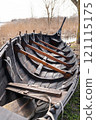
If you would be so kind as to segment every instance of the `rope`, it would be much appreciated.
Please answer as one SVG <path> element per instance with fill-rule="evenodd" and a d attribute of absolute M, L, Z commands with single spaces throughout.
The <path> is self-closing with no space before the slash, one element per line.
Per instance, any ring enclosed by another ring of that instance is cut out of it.
<path fill-rule="evenodd" d="M 43 95 L 40 97 L 44 97 L 47 98 L 49 102 L 49 106 L 48 110 L 46 114 L 52 119 L 50 120 L 55 120 L 53 115 L 50 111 L 52 106 L 51 105 L 51 98 L 47 95 Z M 44 117 L 43 118 L 39 118 L 36 120 L 46 120 Z"/>
<path fill-rule="evenodd" d="M 45 105 L 44 110 L 36 110 L 36 113 L 40 113 L 44 112 L 48 110 L 48 104 L 46 104 L 46 107 Z M 39 105 L 40 106 L 41 106 L 46 103 L 42 102 L 41 105 Z M 38 107 L 38 104 L 37 106 Z"/>
<path fill-rule="evenodd" d="M 51 120 L 55 120 L 53 114 L 49 111 L 48 110 L 47 115 L 50 116 Z"/>
<path fill-rule="evenodd" d="M 51 98 L 48 95 L 42 95 L 38 97 L 45 97 L 48 100 L 48 103 L 49 103 L 49 108 L 48 108 L 48 112 L 46 113 L 47 115 L 50 116 L 51 119 L 54 120 L 54 118 L 52 114 L 50 111 L 51 110 L 51 104 L 52 102 L 51 102 Z M 47 120 L 44 117 L 41 117 L 41 118 L 37 118 L 37 120 Z M 41 111 L 36 112 L 36 109 L 35 109 L 35 113 L 40 113 L 46 111 L 47 109 L 46 110 L 41 110 Z M 29 120 L 32 119 L 33 116 L 30 115 Z M 39 104 L 39 105 L 42 105 L 42 104 Z M 37 103 L 38 104 L 38 103 Z"/>

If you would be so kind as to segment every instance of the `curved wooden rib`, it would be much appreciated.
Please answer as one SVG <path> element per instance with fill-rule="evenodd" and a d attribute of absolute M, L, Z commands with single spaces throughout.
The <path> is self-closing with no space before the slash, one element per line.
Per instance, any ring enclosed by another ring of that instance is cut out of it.
<path fill-rule="evenodd" d="M 20 44 L 16 44 L 15 47 L 15 51 L 19 52 L 23 54 L 31 59 L 32 59 L 40 63 L 41 63 L 47 67 L 48 67 L 64 75 L 65 78 L 68 78 L 72 76 L 72 74 L 68 72 L 66 72 L 55 67 L 51 65 L 44 61 L 43 61 L 40 59 L 32 55 L 27 52 L 26 52 L 20 48 L 22 46 Z M 20 46 L 20 47 L 19 48 L 19 46 Z"/>
<path fill-rule="evenodd" d="M 30 40 L 30 43 L 33 43 L 41 47 L 46 50 L 48 50 L 48 51 L 60 56 L 66 59 L 67 60 L 68 60 L 72 59 L 73 55 L 72 57 L 67 57 L 51 49 L 40 44 L 32 40 Z"/>
<path fill-rule="evenodd" d="M 39 42 L 43 43 L 43 44 L 48 46 L 56 50 L 63 52 L 65 54 L 67 54 L 71 52 L 69 51 L 65 52 L 62 50 L 50 44 L 45 42 L 38 38 L 38 36 L 35 38 L 37 38 L 36 41 L 38 39 Z M 69 60 L 73 57 L 67 57 L 66 60 Z M 66 47 L 66 46 L 65 45 L 65 47 Z"/>
<path fill-rule="evenodd" d="M 64 65 L 68 67 L 72 67 L 72 65 L 70 64 L 68 64 L 52 56 L 44 52 L 43 52 L 36 48 L 28 44 L 26 44 L 26 48 L 27 47 L 39 53 L 40 54 L 41 54 L 55 61 Z"/>

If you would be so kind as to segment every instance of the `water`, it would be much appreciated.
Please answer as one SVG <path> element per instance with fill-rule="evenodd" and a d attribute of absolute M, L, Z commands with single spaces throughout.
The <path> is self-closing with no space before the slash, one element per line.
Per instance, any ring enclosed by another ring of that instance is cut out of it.
<path fill-rule="evenodd" d="M 0 27 L 6 23 L 0 22 Z"/>
<path fill-rule="evenodd" d="M 62 40 L 67 43 L 75 42 L 76 41 L 76 37 L 74 37 L 64 38 L 63 36 Z"/>

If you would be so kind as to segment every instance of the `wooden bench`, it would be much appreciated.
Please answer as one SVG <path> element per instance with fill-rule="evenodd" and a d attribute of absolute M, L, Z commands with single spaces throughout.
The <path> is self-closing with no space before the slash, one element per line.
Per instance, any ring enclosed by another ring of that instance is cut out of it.
<path fill-rule="evenodd" d="M 51 100 L 53 104 L 57 103 L 66 96 L 67 92 L 65 91 L 63 91 L 55 89 L 49 88 L 51 89 L 47 88 L 46 88 L 34 85 L 30 86 L 27 85 L 29 84 L 14 83 L 9 83 L 7 88 L 5 89 L 8 90 L 9 90 L 22 95 L 29 97 L 29 99 L 35 98 L 36 99 L 42 100 L 46 102 L 49 102 L 47 98 L 46 100 L 46 96 L 50 97 Z"/>

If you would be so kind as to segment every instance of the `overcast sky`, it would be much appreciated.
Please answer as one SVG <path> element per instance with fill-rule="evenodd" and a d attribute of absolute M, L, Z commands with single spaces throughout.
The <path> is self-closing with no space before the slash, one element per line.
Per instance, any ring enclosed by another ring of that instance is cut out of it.
<path fill-rule="evenodd" d="M 32 15 L 33 13 L 33 17 L 38 17 L 36 18 L 42 17 L 46 17 L 46 10 L 44 5 L 43 0 L 0 0 L 0 20 L 1 22 L 13 20 L 12 19 L 26 18 L 30 18 Z M 72 16 L 72 15 L 77 13 L 77 10 L 73 3 L 72 4 L 71 0 L 65 0 L 65 3 L 61 5 L 61 6 L 58 10 L 57 6 L 54 11 L 57 11 L 55 12 L 54 12 L 54 16 L 57 16 L 59 14 L 61 16 L 65 16 L 69 17 Z M 62 0 L 59 0 L 59 3 L 56 5 L 58 6 Z"/>

